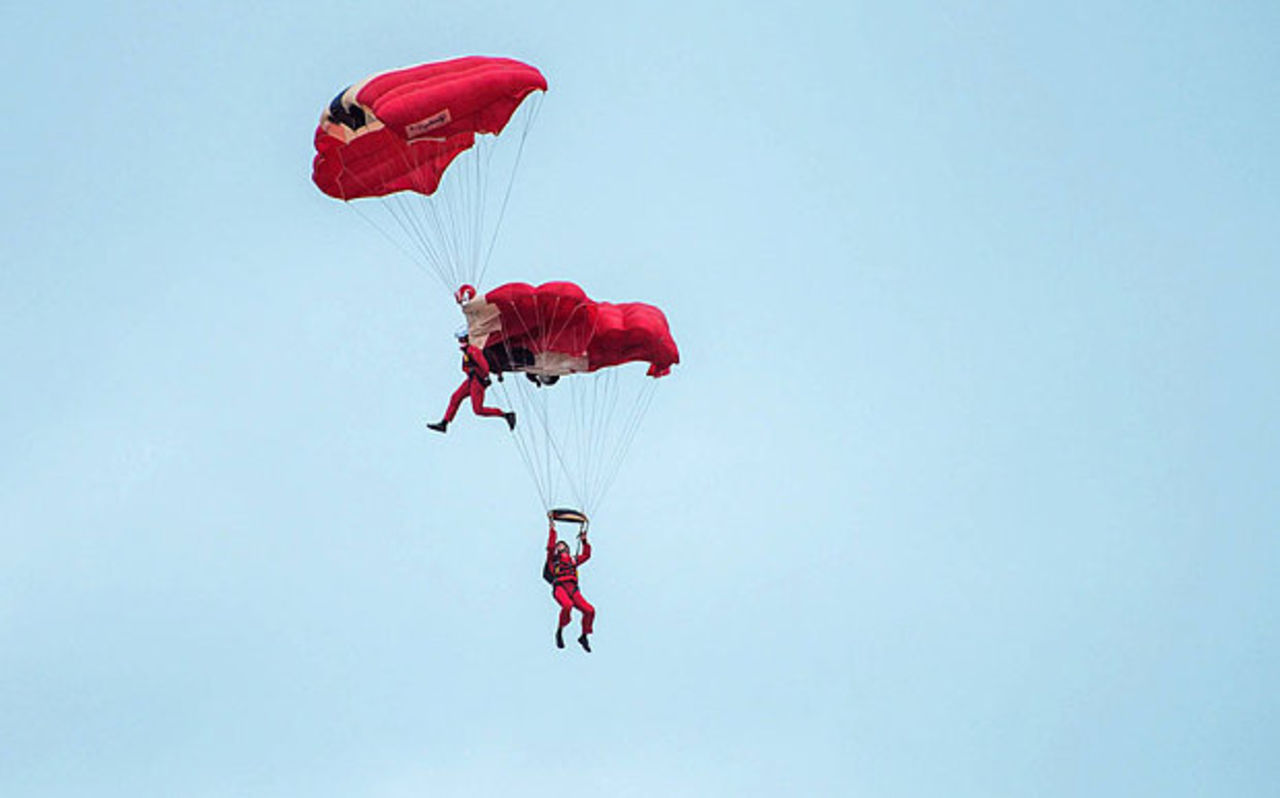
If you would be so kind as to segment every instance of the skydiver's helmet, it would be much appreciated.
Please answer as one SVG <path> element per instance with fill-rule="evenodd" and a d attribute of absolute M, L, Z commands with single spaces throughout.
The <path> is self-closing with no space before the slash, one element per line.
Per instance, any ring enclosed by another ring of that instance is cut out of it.
<path fill-rule="evenodd" d="M 472 286 L 468 284 L 463 284 L 454 294 L 455 301 L 460 305 L 464 305 L 473 300 L 476 296 L 476 289 Z"/>
<path fill-rule="evenodd" d="M 569 553 L 570 548 L 568 542 L 561 540 L 557 542 L 555 550 L 556 554 Z"/>

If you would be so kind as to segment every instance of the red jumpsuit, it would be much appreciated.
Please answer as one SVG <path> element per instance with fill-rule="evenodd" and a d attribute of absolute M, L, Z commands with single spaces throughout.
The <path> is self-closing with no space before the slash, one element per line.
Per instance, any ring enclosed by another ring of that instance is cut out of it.
<path fill-rule="evenodd" d="M 591 544 L 584 539 L 582 545 L 582 553 L 575 557 L 568 552 L 558 555 L 556 551 L 557 535 L 554 526 L 550 528 L 547 546 L 547 559 L 553 580 L 553 597 L 560 607 L 559 626 L 562 629 L 570 623 L 572 609 L 576 607 L 582 614 L 582 634 L 592 634 L 595 609 L 582 595 L 578 587 L 577 568 L 591 557 Z"/>
<path fill-rule="evenodd" d="M 463 351 L 462 362 L 462 369 L 467 376 L 465 380 L 452 395 L 443 420 L 447 423 L 452 421 L 464 398 L 470 395 L 473 412 L 480 416 L 505 416 L 504 411 L 483 405 L 486 389 L 486 382 L 490 373 L 488 364 L 482 352 L 473 345 L 467 345 Z"/>

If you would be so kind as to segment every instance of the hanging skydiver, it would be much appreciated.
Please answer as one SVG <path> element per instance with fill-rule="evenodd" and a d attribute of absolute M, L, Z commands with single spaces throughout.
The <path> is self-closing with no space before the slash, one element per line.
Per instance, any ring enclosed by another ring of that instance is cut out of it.
<path fill-rule="evenodd" d="M 563 630 L 571 622 L 571 610 L 576 607 L 582 615 L 581 625 L 582 633 L 576 640 L 586 652 L 591 652 L 588 636 L 592 633 L 595 609 L 583 596 L 578 585 L 577 568 L 590 558 L 592 549 L 587 537 L 587 526 L 584 516 L 578 538 L 580 547 L 578 556 L 571 555 L 568 542 L 558 540 L 554 512 L 549 513 L 549 535 L 546 549 L 547 553 L 543 573 L 544 579 L 553 585 L 553 597 L 560 607 L 558 623 L 554 639 L 558 648 L 564 648 Z"/>
<path fill-rule="evenodd" d="M 427 424 L 428 428 L 442 433 L 446 432 L 448 424 L 452 421 L 464 398 L 470 395 L 473 412 L 480 416 L 499 416 L 505 419 L 510 429 L 514 430 L 516 419 L 515 412 L 505 412 L 497 408 L 484 406 L 485 392 L 491 382 L 489 377 L 490 371 L 486 358 L 480 349 L 470 344 L 468 333 L 464 330 L 456 334 L 462 354 L 462 369 L 466 375 L 465 380 L 452 395 L 446 411 L 441 421 Z"/>

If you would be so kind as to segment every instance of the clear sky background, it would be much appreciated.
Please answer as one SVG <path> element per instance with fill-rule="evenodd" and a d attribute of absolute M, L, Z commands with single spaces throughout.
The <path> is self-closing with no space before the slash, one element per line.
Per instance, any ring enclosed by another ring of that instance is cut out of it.
<path fill-rule="evenodd" d="M 6 796 L 841 795 L 894 796 L 1273 795 L 1280 780 L 1280 426 L 1280 320 L 1280 7 L 1268 2 L 894 3 L 237 3 L 97 2 L 5 5 L 6 142 L 0 165 L 0 793 Z M 575 279 L 601 299 L 646 299 L 666 309 L 684 358 L 660 391 L 597 525 L 583 589 L 600 610 L 593 654 L 553 648 L 554 606 L 539 575 L 544 525 L 537 496 L 502 426 L 464 416 L 446 438 L 425 430 L 458 380 L 453 301 L 360 219 L 310 184 L 311 132 L 335 92 L 375 71 L 469 53 L 515 56 L 541 67 L 551 83 L 524 155 L 489 281 Z"/>

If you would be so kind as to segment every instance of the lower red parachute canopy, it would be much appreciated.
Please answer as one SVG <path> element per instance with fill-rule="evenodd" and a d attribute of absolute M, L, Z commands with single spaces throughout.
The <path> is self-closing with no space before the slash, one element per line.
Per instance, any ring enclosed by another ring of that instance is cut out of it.
<path fill-rule="evenodd" d="M 473 145 L 477 134 L 500 134 L 527 94 L 547 90 L 546 80 L 536 68 L 513 59 L 471 56 L 376 74 L 346 89 L 336 97 L 322 115 L 314 136 L 316 153 L 313 163 L 313 181 L 324 193 L 342 200 L 386 195 L 405 190 L 430 195 L 437 189 L 443 173 L 456 156 Z"/>
<path fill-rule="evenodd" d="M 593 371 L 630 362 L 647 362 L 649 376 L 662 377 L 669 373 L 671 366 L 679 362 L 679 353 L 662 310 L 646 303 L 612 303 L 592 301 L 578 285 L 568 282 L 550 282 L 536 287 L 523 283 L 508 283 L 462 304 L 472 343 L 482 348 L 491 366 L 498 371 L 520 371 L 549 376 Z M 474 289 L 466 285 L 457 292 L 460 300 L 474 296 Z"/>

